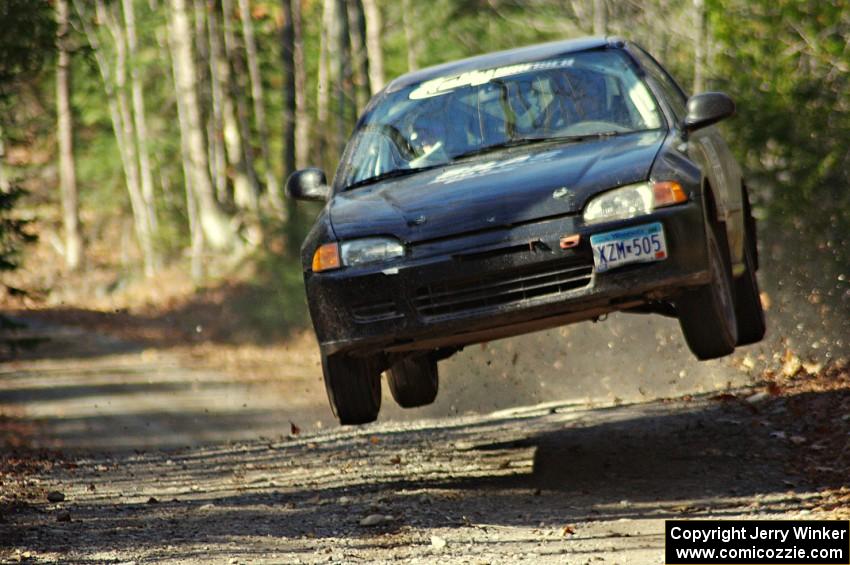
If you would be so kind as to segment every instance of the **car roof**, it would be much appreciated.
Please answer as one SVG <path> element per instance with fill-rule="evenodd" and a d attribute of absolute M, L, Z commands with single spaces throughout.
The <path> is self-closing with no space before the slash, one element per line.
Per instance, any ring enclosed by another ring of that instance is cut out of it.
<path fill-rule="evenodd" d="M 393 80 L 386 88 L 386 92 L 391 92 L 438 77 L 455 75 L 471 71 L 494 68 L 527 62 L 547 59 L 567 54 L 610 46 L 622 46 L 625 42 L 620 38 L 598 37 L 587 37 L 578 39 L 564 40 L 526 46 L 508 50 L 493 52 L 459 60 L 449 62 L 419 70 L 402 75 Z"/>

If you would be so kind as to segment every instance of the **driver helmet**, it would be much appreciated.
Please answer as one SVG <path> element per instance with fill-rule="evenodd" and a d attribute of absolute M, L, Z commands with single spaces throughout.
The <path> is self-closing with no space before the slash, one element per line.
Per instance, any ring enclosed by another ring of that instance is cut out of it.
<path fill-rule="evenodd" d="M 417 155 L 423 155 L 429 153 L 438 147 L 445 144 L 446 134 L 446 129 L 444 125 L 437 120 L 430 119 L 426 120 L 422 120 L 414 126 L 413 130 L 410 136 L 410 142 L 412 147 Z"/>

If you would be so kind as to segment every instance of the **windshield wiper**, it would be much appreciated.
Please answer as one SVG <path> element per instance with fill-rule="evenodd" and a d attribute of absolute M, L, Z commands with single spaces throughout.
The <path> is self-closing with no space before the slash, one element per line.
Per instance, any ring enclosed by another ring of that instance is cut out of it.
<path fill-rule="evenodd" d="M 589 139 L 595 139 L 615 136 L 627 133 L 633 133 L 633 131 L 607 131 L 598 133 L 564 136 L 540 137 L 528 137 L 514 138 L 501 143 L 486 146 L 471 150 L 452 157 L 452 162 L 469 157 L 475 156 L 509 148 L 528 145 L 547 143 L 579 142 Z"/>
<path fill-rule="evenodd" d="M 357 181 L 346 186 L 342 191 L 346 191 L 366 185 L 373 184 L 387 179 L 406 176 L 428 170 L 445 165 L 445 163 L 442 163 L 423 167 L 395 169 L 370 177 Z"/>

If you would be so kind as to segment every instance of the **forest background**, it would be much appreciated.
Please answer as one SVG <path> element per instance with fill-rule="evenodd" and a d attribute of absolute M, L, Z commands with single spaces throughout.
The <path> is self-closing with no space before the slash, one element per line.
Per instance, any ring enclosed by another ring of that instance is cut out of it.
<path fill-rule="evenodd" d="M 93 308 L 166 308 L 205 296 L 238 317 L 246 339 L 264 338 L 307 325 L 297 248 L 318 207 L 284 199 L 285 178 L 296 169 L 313 164 L 331 172 L 358 115 L 372 94 L 403 72 L 458 58 L 537 42 L 590 35 L 616 35 L 637 41 L 669 68 L 687 93 L 721 89 L 737 100 L 738 116 L 722 126 L 746 173 L 764 245 L 782 247 L 773 257 L 810 262 L 815 277 L 838 281 L 825 292 L 846 295 L 850 253 L 850 3 L 843 0 L 395 0 L 0 0 L 0 306 L 26 308 L 75 304 Z"/>

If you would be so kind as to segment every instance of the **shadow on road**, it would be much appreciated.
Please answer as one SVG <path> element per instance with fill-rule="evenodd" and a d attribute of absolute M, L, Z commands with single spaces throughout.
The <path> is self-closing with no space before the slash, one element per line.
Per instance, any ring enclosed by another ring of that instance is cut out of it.
<path fill-rule="evenodd" d="M 572 524 L 607 523 L 604 533 L 575 534 L 583 542 L 618 539 L 618 525 L 634 520 L 782 513 L 800 505 L 806 486 L 789 477 L 786 467 L 790 446 L 771 435 L 771 417 L 785 400 L 769 400 L 755 408 L 743 402 L 702 399 L 687 403 L 652 403 L 590 408 L 573 405 L 548 406 L 501 416 L 347 429 L 283 441 L 228 444 L 188 451 L 155 452 L 121 457 L 87 459 L 51 478 L 65 489 L 71 522 L 57 528 L 48 509 L 21 518 L 28 526 L 12 528 L 15 546 L 70 546 L 79 554 L 144 547 L 159 548 L 159 557 L 189 558 L 200 544 L 259 544 L 284 552 L 290 542 L 314 544 L 319 540 L 343 540 L 351 546 L 404 544 L 411 530 L 422 531 L 447 527 L 479 533 L 485 543 L 507 543 L 492 533 L 511 527 L 515 536 L 539 536 L 533 531 Z M 392 516 L 385 525 L 367 529 L 358 522 L 373 512 Z M 560 536 L 552 542 L 569 543 L 570 535 Z M 630 543 L 640 543 L 641 535 L 633 534 Z"/>

